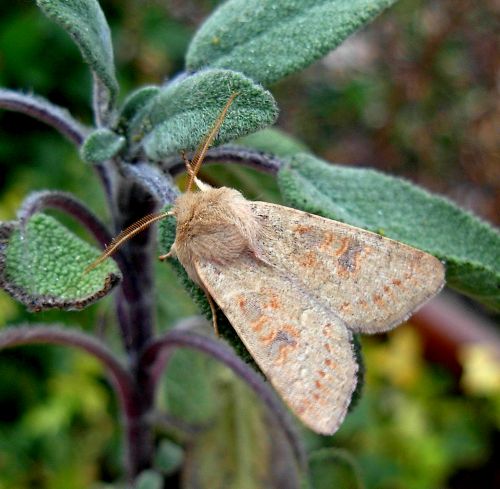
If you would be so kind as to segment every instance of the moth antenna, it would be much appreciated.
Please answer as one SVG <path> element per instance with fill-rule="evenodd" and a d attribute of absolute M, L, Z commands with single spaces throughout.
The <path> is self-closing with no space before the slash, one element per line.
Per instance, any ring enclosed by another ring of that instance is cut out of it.
<path fill-rule="evenodd" d="M 191 163 L 188 158 L 187 159 L 186 153 L 183 149 L 181 152 L 181 156 L 185 165 L 188 175 L 191 175 L 192 173 Z"/>
<path fill-rule="evenodd" d="M 94 269 L 110 256 L 121 246 L 128 240 L 148 227 L 152 224 L 173 214 L 173 211 L 165 211 L 161 212 L 153 213 L 145 216 L 128 227 L 117 235 L 106 248 L 104 252 L 93 262 L 88 266 L 86 268 L 83 273 L 85 274 Z"/>
<path fill-rule="evenodd" d="M 238 92 L 233 92 L 226 103 L 216 120 L 212 128 L 197 149 L 190 164 L 190 168 L 188 169 L 189 179 L 187 191 L 191 191 L 195 178 L 198 173 L 207 151 L 215 138 L 223 122 L 230 107 L 234 100 L 239 94 Z"/>

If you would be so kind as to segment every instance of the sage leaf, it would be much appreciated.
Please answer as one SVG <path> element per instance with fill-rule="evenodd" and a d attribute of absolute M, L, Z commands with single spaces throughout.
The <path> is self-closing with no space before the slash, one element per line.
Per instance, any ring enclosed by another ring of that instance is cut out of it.
<path fill-rule="evenodd" d="M 215 489 L 232 488 L 245 489 L 282 488 L 299 489 L 299 484 L 297 470 L 290 445 L 286 441 L 281 431 L 266 413 L 263 406 L 253 392 L 229 370 L 219 366 L 217 376 L 212 379 L 212 385 L 216 384 L 217 394 L 216 415 L 201 433 L 194 438 L 187 450 L 183 471 L 183 480 L 185 489 Z M 217 465 L 217 470 L 212 470 Z"/>
<path fill-rule="evenodd" d="M 134 484 L 135 489 L 162 489 L 163 485 L 163 478 L 160 473 L 152 469 L 148 469 L 140 473 L 136 480 Z"/>
<path fill-rule="evenodd" d="M 102 128 L 94 131 L 87 137 L 80 149 L 80 154 L 83 160 L 88 163 L 99 163 L 112 158 L 118 154 L 125 146 L 126 142 L 125 138 L 106 128 Z"/>
<path fill-rule="evenodd" d="M 99 4 L 96 0 L 37 0 L 38 6 L 49 18 L 61 26 L 70 36 L 77 45 L 81 52 L 85 62 L 89 64 L 91 69 L 94 74 L 108 90 L 111 103 L 115 100 L 118 90 L 118 84 L 115 76 L 113 51 L 109 27 Z"/>
<path fill-rule="evenodd" d="M 445 262 L 448 285 L 495 309 L 500 309 L 500 233 L 486 223 L 442 197 L 433 195 L 409 182 L 369 169 L 351 168 L 328 164 L 311 155 L 301 154 L 290 159 L 288 164 L 278 173 L 278 182 L 284 199 L 288 205 L 372 231 L 413 246 L 436 256 Z"/>
<path fill-rule="evenodd" d="M 130 141 L 142 141 L 146 154 L 155 161 L 184 150 L 192 150 L 196 148 L 212 128 L 222 109 L 232 94 L 238 92 L 237 96 L 229 110 L 213 145 L 221 144 L 255 131 L 273 123 L 276 119 L 278 110 L 272 95 L 267 91 L 242 74 L 226 70 L 205 70 L 173 82 L 162 90 L 143 111 L 142 116 L 131 129 Z"/>
<path fill-rule="evenodd" d="M 16 299 L 26 305 L 29 310 L 38 311 L 54 308 L 71 309 L 81 309 L 93 303 L 108 293 L 118 282 L 121 276 L 116 265 L 112 260 L 108 260 L 100 266 L 84 275 L 84 269 L 100 255 L 100 251 L 79 238 L 53 218 L 40 212 L 32 216 L 23 228 L 16 222 L 8 222 L 0 224 L 0 286 Z"/>
<path fill-rule="evenodd" d="M 392 4 L 395 0 L 229 0 L 221 5 L 205 22 L 196 33 L 189 47 L 186 59 L 187 69 L 193 71 L 206 67 L 231 69 L 240 72 L 265 85 L 273 83 L 287 75 L 302 69 L 323 56 L 336 47 L 353 32 L 371 20 L 383 10 Z"/>

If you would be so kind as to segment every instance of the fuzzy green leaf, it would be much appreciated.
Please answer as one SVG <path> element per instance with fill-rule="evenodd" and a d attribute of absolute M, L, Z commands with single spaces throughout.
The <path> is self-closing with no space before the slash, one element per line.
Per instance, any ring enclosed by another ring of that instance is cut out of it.
<path fill-rule="evenodd" d="M 323 56 L 338 45 L 353 32 L 371 20 L 395 0 L 228 0 L 208 18 L 195 35 L 188 50 L 186 63 L 188 70 L 196 70 L 205 67 L 234 69 L 265 85 L 272 83 L 287 75 L 302 69 Z"/>
<path fill-rule="evenodd" d="M 118 86 L 115 76 L 113 51 L 109 27 L 99 4 L 96 0 L 37 0 L 37 4 L 48 17 L 62 27 L 71 37 L 79 48 L 85 61 L 90 65 L 92 71 L 108 90 L 112 104 L 118 91 Z"/>
<path fill-rule="evenodd" d="M 180 263 L 177 259 L 170 259 L 169 263 L 174 270 L 179 280 L 205 317 L 211 321 L 212 315 L 210 307 L 205 294 L 189 277 Z M 228 341 L 242 359 L 247 363 L 258 369 L 253 359 L 246 349 L 231 325 L 220 309 L 217 310 L 217 322 L 219 334 Z M 164 253 L 168 252 L 175 239 L 176 225 L 176 220 L 172 216 L 161 221 L 159 227 L 158 236 L 161 252 Z M 163 210 L 169 210 L 168 206 Z"/>
<path fill-rule="evenodd" d="M 218 377 L 212 380 L 212 385 L 217 382 L 216 415 L 201 433 L 197 435 L 189 445 L 183 470 L 183 481 L 185 489 L 223 489 L 227 488 L 250 489 L 273 488 L 299 488 L 297 471 L 289 445 L 284 438 L 282 432 L 265 412 L 263 406 L 246 385 L 225 368 L 218 367 Z"/>
<path fill-rule="evenodd" d="M 291 206 L 379 233 L 428 252 L 446 262 L 446 275 L 448 285 L 493 308 L 500 309 L 500 233 L 476 217 L 462 210 L 444 198 L 430 194 L 406 181 L 368 169 L 359 169 L 330 165 L 310 155 L 302 154 L 290 159 L 290 164 L 282 169 L 277 177 L 285 201 Z"/>
<path fill-rule="evenodd" d="M 149 469 L 140 473 L 136 480 L 134 484 L 135 489 L 161 489 L 163 486 L 163 478 L 159 472 Z"/>
<path fill-rule="evenodd" d="M 156 451 L 154 463 L 155 468 L 163 474 L 170 474 L 178 470 L 181 465 L 184 458 L 184 451 L 180 446 L 167 439 L 165 439 L 160 442 Z"/>
<path fill-rule="evenodd" d="M 119 280 L 120 274 L 115 263 L 108 259 L 103 265 L 84 275 L 83 270 L 100 255 L 99 251 L 73 234 L 52 217 L 42 214 L 34 214 L 22 231 L 18 222 L 1 223 L 0 228 L 0 286 L 18 300 L 27 306 L 29 310 L 38 311 L 52 308 L 81 309 L 96 301 L 108 293 Z"/>
<path fill-rule="evenodd" d="M 309 461 L 309 476 L 311 489 L 329 489 L 333 488 L 352 489 L 361 489 L 364 485 L 359 475 L 359 470 L 353 458 L 344 450 L 332 448 L 325 448 L 317 450 L 311 454 Z"/>
<path fill-rule="evenodd" d="M 147 154 L 150 158 L 158 160 L 181 151 L 195 149 L 209 132 L 227 101 L 235 91 L 239 94 L 230 108 L 214 144 L 221 144 L 255 131 L 273 123 L 277 116 L 277 106 L 271 94 L 245 76 L 228 70 L 205 70 L 188 77 L 180 79 L 165 87 L 144 112 L 140 121 L 131 130 L 130 141 L 142 140 Z"/>
<path fill-rule="evenodd" d="M 102 128 L 94 131 L 86 138 L 80 150 L 80 154 L 83 160 L 88 163 L 99 163 L 114 157 L 123 149 L 126 143 L 125 138 L 108 129 Z"/>
<path fill-rule="evenodd" d="M 161 89 L 156 86 L 144 86 L 130 94 L 125 100 L 121 108 L 117 126 L 119 132 L 125 132 L 134 119 L 151 101 L 155 96 L 159 94 Z"/>

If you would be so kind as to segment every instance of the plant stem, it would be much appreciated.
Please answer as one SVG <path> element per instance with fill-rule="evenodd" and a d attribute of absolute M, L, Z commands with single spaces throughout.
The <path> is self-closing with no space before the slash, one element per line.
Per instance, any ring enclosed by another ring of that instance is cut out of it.
<path fill-rule="evenodd" d="M 153 384 L 148 390 L 153 391 L 159 379 L 160 367 L 156 362 L 160 362 L 164 370 L 168 357 L 171 356 L 167 354 L 177 347 L 186 347 L 201 351 L 210 355 L 230 368 L 235 373 L 242 378 L 267 406 L 284 433 L 293 450 L 300 467 L 304 469 L 306 465 L 306 457 L 301 443 L 292 424 L 288 414 L 276 397 L 272 390 L 254 370 L 247 365 L 225 345 L 221 342 L 199 334 L 175 329 L 152 341 L 145 350 L 140 360 L 144 372 L 155 372 L 157 375 L 149 375 L 150 380 Z"/>
<path fill-rule="evenodd" d="M 253 168 L 265 173 L 276 175 L 280 168 L 284 165 L 283 161 L 276 157 L 267 153 L 241 146 L 226 145 L 210 149 L 207 153 L 204 160 L 204 164 L 217 163 L 224 163 L 239 164 Z M 185 167 L 183 160 L 177 157 L 165 161 L 161 163 L 163 169 L 173 175 L 175 175 L 183 171 Z"/>
<path fill-rule="evenodd" d="M 17 112 L 23 113 L 48 124 L 53 127 L 66 137 L 77 146 L 80 146 L 83 141 L 88 130 L 81 124 L 74 119 L 67 110 L 51 103 L 41 97 L 19 93 L 11 90 L 0 89 L 0 108 Z"/>

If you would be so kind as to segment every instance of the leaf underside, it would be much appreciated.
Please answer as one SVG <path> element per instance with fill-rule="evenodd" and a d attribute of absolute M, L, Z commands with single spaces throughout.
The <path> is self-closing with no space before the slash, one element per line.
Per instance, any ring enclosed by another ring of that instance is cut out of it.
<path fill-rule="evenodd" d="M 265 85 L 275 82 L 287 75 L 302 69 L 323 56 L 340 44 L 345 38 L 375 17 L 383 10 L 392 4 L 395 0 L 228 0 L 208 18 L 195 35 L 189 47 L 186 59 L 187 69 L 192 71 L 205 67 L 234 69 Z"/>
<path fill-rule="evenodd" d="M 278 181 L 285 202 L 290 206 L 378 233 L 390 238 L 406 243 L 436 256 L 445 262 L 448 285 L 495 309 L 500 309 L 500 233 L 478 218 L 462 210 L 444 198 L 433 195 L 404 180 L 386 175 L 370 169 L 351 168 L 328 164 L 310 155 L 303 154 L 294 156 L 278 175 Z"/>
<path fill-rule="evenodd" d="M 83 270 L 100 255 L 99 251 L 73 234 L 53 218 L 44 214 L 34 214 L 22 230 L 18 222 L 1 223 L 0 228 L 0 286 L 15 298 L 24 304 L 32 311 L 39 311 L 52 308 L 72 309 L 81 309 L 93 303 L 107 294 L 118 282 L 121 276 L 115 263 L 111 260 L 106 261 L 103 265 L 84 275 Z"/>

